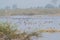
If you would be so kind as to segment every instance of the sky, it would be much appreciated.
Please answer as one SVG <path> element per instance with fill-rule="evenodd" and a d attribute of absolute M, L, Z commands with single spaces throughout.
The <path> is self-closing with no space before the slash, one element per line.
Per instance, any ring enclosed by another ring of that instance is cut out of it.
<path fill-rule="evenodd" d="M 49 4 L 47 3 L 53 4 L 51 1 L 53 0 L 0 0 L 0 8 L 5 8 L 6 6 L 10 6 L 8 7 L 12 8 L 12 5 L 17 5 L 18 8 L 27 8 L 34 7 L 32 8 L 37 7 L 39 7 L 37 6 L 42 7 L 43 7 L 47 4 Z M 56 1 L 57 3 L 54 5 L 57 6 L 59 4 L 60 0 Z"/>

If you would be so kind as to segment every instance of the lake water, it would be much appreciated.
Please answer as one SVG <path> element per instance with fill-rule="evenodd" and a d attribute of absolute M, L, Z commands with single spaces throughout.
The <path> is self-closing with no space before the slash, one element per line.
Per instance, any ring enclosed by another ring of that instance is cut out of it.
<path fill-rule="evenodd" d="M 51 27 L 56 29 L 59 30 L 60 30 L 60 16 L 54 16 L 42 15 L 37 15 L 33 16 L 16 16 L 4 17 L 0 17 L 0 22 L 7 22 L 7 21 L 13 24 L 17 24 L 19 30 L 25 31 L 29 33 L 34 32 L 32 31 L 36 31 L 42 29 L 47 29 Z M 42 36 L 44 37 L 38 38 L 35 39 L 35 38 L 32 40 L 41 40 L 39 39 L 44 40 L 60 40 L 60 33 L 58 32 L 54 33 L 42 33 Z"/>

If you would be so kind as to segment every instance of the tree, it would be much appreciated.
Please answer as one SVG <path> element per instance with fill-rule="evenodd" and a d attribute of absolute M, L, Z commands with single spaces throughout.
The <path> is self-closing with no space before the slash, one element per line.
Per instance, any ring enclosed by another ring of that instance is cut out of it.
<path fill-rule="evenodd" d="M 60 4 L 58 7 L 60 8 Z"/>
<path fill-rule="evenodd" d="M 56 6 L 58 2 L 58 0 L 51 0 L 51 2 L 57 9 L 57 6 Z"/>
<path fill-rule="evenodd" d="M 55 8 L 53 5 L 49 4 L 48 4 L 44 7 L 47 8 Z"/>
<path fill-rule="evenodd" d="M 17 5 L 15 3 L 12 7 L 13 9 L 17 9 Z"/>
<path fill-rule="evenodd" d="M 8 6 L 6 6 L 5 9 L 10 9 L 10 7 Z"/>
<path fill-rule="evenodd" d="M 7 23 L 0 23 L 0 33 L 5 36 L 4 39 L 7 40 L 11 40 L 11 37 L 15 35 L 17 34 L 15 33 L 17 29 L 13 27 L 14 26 Z"/>

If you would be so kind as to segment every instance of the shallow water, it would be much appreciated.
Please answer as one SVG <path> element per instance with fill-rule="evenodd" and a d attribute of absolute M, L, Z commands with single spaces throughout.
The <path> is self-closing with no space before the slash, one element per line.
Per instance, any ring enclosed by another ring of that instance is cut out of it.
<path fill-rule="evenodd" d="M 18 29 L 24 31 L 28 32 L 29 33 L 33 31 L 36 31 L 42 29 L 48 29 L 50 27 L 54 28 L 58 30 L 60 30 L 60 16 L 52 16 L 44 15 L 40 15 L 38 16 L 16 16 L 4 17 L 0 17 L 0 22 L 7 22 L 7 21 L 13 24 L 14 23 L 18 25 Z M 41 40 L 39 39 L 44 40 L 60 40 L 60 33 L 58 32 L 54 33 L 42 33 L 42 36 L 44 37 L 38 38 L 35 39 L 34 37 L 34 40 L 38 40 L 36 39 Z"/>

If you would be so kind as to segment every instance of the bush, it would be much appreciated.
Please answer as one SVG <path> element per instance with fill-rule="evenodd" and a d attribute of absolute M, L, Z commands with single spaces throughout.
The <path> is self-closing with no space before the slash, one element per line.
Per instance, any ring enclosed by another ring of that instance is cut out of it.
<path fill-rule="evenodd" d="M 15 33 L 18 30 L 14 27 L 15 26 L 8 23 L 0 23 L 0 33 L 1 35 L 5 35 L 3 36 L 5 40 L 11 40 L 11 38 L 13 36 L 15 37 L 13 34 L 15 34 L 16 35 L 16 33 Z M 4 37 L 5 36 L 5 37 Z"/>

